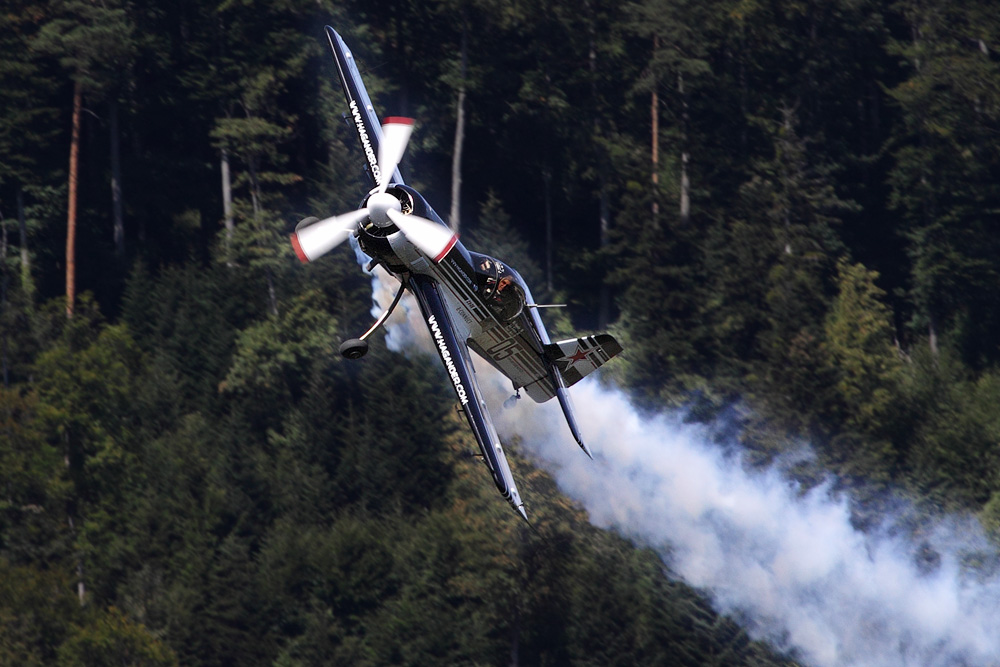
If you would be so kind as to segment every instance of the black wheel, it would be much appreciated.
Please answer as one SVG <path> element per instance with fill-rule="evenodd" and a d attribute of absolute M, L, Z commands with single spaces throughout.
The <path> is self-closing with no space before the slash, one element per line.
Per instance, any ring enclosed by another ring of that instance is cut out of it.
<path fill-rule="evenodd" d="M 369 344 L 365 341 L 360 339 L 350 339 L 345 341 L 340 345 L 339 350 L 342 355 L 349 359 L 358 359 L 364 356 L 367 352 L 369 348 Z"/>

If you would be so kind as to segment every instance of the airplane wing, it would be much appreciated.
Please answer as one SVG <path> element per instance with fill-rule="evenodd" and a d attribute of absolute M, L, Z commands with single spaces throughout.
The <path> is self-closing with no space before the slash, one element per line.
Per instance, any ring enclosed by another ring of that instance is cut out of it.
<path fill-rule="evenodd" d="M 452 383 L 470 427 L 476 439 L 499 492 L 523 518 L 527 518 L 498 435 L 479 388 L 464 336 L 458 331 L 437 283 L 427 276 L 414 274 L 409 281 L 416 295 L 436 348 Z"/>
<path fill-rule="evenodd" d="M 364 85 L 352 53 L 338 33 L 331 26 L 326 26 L 325 30 L 335 58 L 342 87 L 348 103 L 350 114 L 348 121 L 356 130 L 367 165 L 366 170 L 375 185 L 380 185 L 380 173 L 378 163 L 379 150 L 382 140 L 382 130 L 376 113 Z M 390 181 L 396 183 L 404 182 L 397 167 L 391 175 Z"/>

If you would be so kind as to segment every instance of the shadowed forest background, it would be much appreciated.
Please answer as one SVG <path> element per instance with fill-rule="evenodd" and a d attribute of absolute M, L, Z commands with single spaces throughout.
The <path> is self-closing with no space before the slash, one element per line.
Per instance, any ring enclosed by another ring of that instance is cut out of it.
<path fill-rule="evenodd" d="M 353 209 L 369 187 L 322 28 L 333 25 L 353 50 L 379 114 L 414 116 L 418 124 L 400 171 L 447 218 L 455 215 L 467 245 L 509 261 L 525 276 L 539 301 L 571 304 L 550 323 L 555 335 L 609 327 L 627 348 L 604 374 L 650 411 L 686 406 L 693 420 L 712 420 L 740 405 L 737 432 L 754 465 L 810 442 L 818 456 L 794 472 L 806 488 L 831 471 L 854 500 L 856 524 L 866 526 L 899 493 L 926 513 L 971 512 L 994 538 L 1000 534 L 1000 52 L 1000 17 L 991 3 L 851 0 L 548 0 L 214 1 L 2 0 L 0 39 L 0 664 L 25 665 L 593 664 L 768 665 L 793 661 L 755 642 L 691 589 L 670 579 L 658 555 L 598 529 L 511 445 L 515 474 L 537 531 L 530 531 L 494 493 L 437 360 L 403 356 L 378 344 L 362 362 L 345 362 L 334 348 L 370 325 L 371 285 L 346 245 L 314 265 L 299 265 L 286 239 L 298 219 Z"/>

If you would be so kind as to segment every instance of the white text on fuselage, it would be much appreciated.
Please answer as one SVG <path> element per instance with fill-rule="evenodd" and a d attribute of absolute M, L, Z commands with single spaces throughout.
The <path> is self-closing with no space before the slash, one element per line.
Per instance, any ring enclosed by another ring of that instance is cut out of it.
<path fill-rule="evenodd" d="M 381 185 L 381 175 L 375 152 L 372 146 L 359 109 L 356 100 L 351 100 L 350 107 L 362 144 L 365 154 L 370 166 L 374 180 Z"/>
<path fill-rule="evenodd" d="M 473 291 L 478 291 L 478 288 L 475 283 L 457 261 L 453 258 L 449 256 L 448 261 L 449 263 L 457 274 L 464 279 L 466 283 L 470 286 Z"/>
<path fill-rule="evenodd" d="M 447 371 L 452 381 L 462 405 L 468 404 L 468 397 L 454 362 L 435 317 L 433 315 L 428 318 L 428 322 L 435 342 L 441 355 Z"/>

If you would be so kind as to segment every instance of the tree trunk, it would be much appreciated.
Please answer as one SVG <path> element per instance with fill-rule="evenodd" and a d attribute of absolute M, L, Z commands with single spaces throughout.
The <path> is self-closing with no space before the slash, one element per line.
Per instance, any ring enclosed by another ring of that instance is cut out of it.
<path fill-rule="evenodd" d="M 940 354 L 939 351 L 937 328 L 934 316 L 931 314 L 928 324 L 928 337 L 929 347 L 935 363 L 936 364 Z"/>
<path fill-rule="evenodd" d="M 455 134 L 452 167 L 452 178 L 451 207 L 449 219 L 450 228 L 457 233 L 460 228 L 460 207 L 462 178 L 461 174 L 465 129 L 465 117 L 466 79 L 468 67 L 468 25 L 466 11 L 463 5 L 462 16 L 461 61 L 460 68 L 460 80 L 457 103 Z"/>
<path fill-rule="evenodd" d="M 263 225 L 261 219 L 263 212 L 263 200 L 261 188 L 261 183 L 258 177 L 257 163 L 255 158 L 251 158 L 248 163 L 251 184 L 250 188 L 254 218 L 254 223 L 258 230 L 262 229 Z M 267 265 L 265 273 L 267 288 L 269 313 L 274 316 L 278 316 L 278 308 L 274 277 L 271 267 Z"/>
<path fill-rule="evenodd" d="M 278 308 L 275 284 L 272 270 L 269 266 L 265 271 L 268 290 L 268 295 L 269 311 L 272 316 L 277 317 L 279 313 Z"/>
<path fill-rule="evenodd" d="M 543 171 L 544 193 L 545 224 L 546 234 L 546 260 L 545 264 L 546 278 L 546 287 L 550 296 L 554 292 L 553 269 L 553 225 L 551 199 L 551 184 L 552 176 L 550 170 L 546 167 Z"/>
<path fill-rule="evenodd" d="M 76 552 L 76 566 L 77 580 L 76 585 L 78 598 L 80 606 L 83 607 L 86 602 L 86 586 L 84 576 L 83 560 L 79 552 Z M 68 525 L 74 544 L 77 539 L 77 533 L 72 508 L 69 508 L 67 516 Z M 69 466 L 69 459 L 67 455 L 66 465 Z"/>
<path fill-rule="evenodd" d="M 76 229 L 78 170 L 81 116 L 82 106 L 82 85 L 76 81 L 74 89 L 68 191 L 67 237 L 66 246 L 66 312 L 67 318 L 72 318 L 74 312 L 76 287 L 75 282 L 75 251 Z"/>
<path fill-rule="evenodd" d="M 594 102 L 594 143 L 597 148 L 594 156 L 598 177 L 599 248 L 604 250 L 610 242 L 610 207 L 607 176 L 608 160 L 601 142 L 603 135 L 601 120 L 602 116 L 598 104 L 597 75 L 598 77 L 595 19 L 589 21 L 589 66 L 591 78 L 591 98 Z M 602 329 L 609 325 L 611 309 L 611 297 L 610 288 L 605 279 L 601 284 L 599 292 L 598 317 L 598 326 Z"/>
<path fill-rule="evenodd" d="M 657 83 L 655 77 L 652 84 L 651 107 L 651 169 L 652 173 L 651 180 L 653 190 L 652 203 L 652 210 L 653 224 L 658 227 L 659 203 L 659 175 L 658 171 L 659 137 L 659 124 Z M 659 47 L 659 37 L 654 35 L 654 56 Z"/>
<path fill-rule="evenodd" d="M 2 329 L 0 345 L 0 366 L 2 366 L 2 382 L 5 389 L 9 387 L 8 339 L 7 312 L 8 272 L 7 268 L 8 238 L 6 220 L 0 211 L 0 325 Z"/>
<path fill-rule="evenodd" d="M 608 246 L 610 231 L 610 205 L 603 165 L 601 171 L 601 190 L 599 200 L 600 234 L 600 246 L 602 250 Z M 610 322 L 611 312 L 611 293 L 607 280 L 603 280 L 600 287 L 598 320 L 599 328 L 603 329 L 607 327 Z"/>
<path fill-rule="evenodd" d="M 678 90 L 681 100 L 682 109 L 681 124 L 681 160 L 680 191 L 680 224 L 686 227 L 690 218 L 690 186 L 688 172 L 689 153 L 688 148 L 688 101 L 684 86 L 683 74 L 678 72 Z"/>
<path fill-rule="evenodd" d="M 113 213 L 113 236 L 116 255 L 120 258 L 124 257 L 125 249 L 121 178 L 120 142 L 117 101 L 111 100 L 109 113 L 111 150 L 110 160 L 112 172 L 111 177 L 111 182 Z"/>
<path fill-rule="evenodd" d="M 511 628 L 510 667 L 519 667 L 520 640 L 521 618 L 521 611 L 519 605 L 515 605 L 513 615 L 513 620 Z"/>
<path fill-rule="evenodd" d="M 17 194 L 17 207 L 19 226 L 20 258 L 21 258 L 21 277 L 22 289 L 28 297 L 29 303 L 33 301 L 34 287 L 31 277 L 30 262 L 30 254 L 28 246 L 27 235 L 26 220 L 24 206 L 23 189 L 19 183 Z"/>
<path fill-rule="evenodd" d="M 231 175 L 229 159 L 227 150 L 224 147 L 221 151 L 221 167 L 222 193 L 224 213 L 225 237 L 225 253 L 227 266 L 232 267 L 233 265 L 231 251 L 232 241 L 234 230 L 234 223 L 232 193 Z"/>

